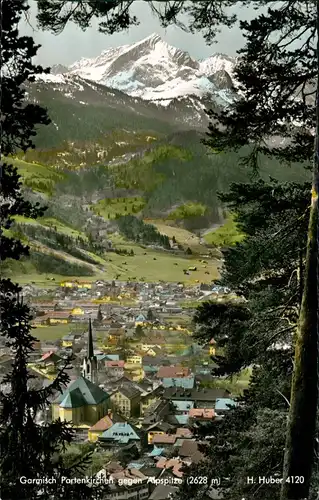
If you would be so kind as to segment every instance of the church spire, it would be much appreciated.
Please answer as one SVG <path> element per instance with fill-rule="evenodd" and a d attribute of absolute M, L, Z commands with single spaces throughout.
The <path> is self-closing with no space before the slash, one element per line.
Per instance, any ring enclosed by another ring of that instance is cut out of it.
<path fill-rule="evenodd" d="M 93 339 L 92 330 L 91 317 L 89 320 L 89 324 L 88 341 L 88 356 L 87 354 L 88 359 L 92 359 L 94 356 Z"/>
<path fill-rule="evenodd" d="M 98 372 L 97 359 L 94 355 L 93 343 L 92 326 L 91 319 L 89 319 L 88 343 L 87 350 L 87 356 L 84 358 L 82 368 L 82 376 L 92 382 L 97 384 L 98 376 Z"/>

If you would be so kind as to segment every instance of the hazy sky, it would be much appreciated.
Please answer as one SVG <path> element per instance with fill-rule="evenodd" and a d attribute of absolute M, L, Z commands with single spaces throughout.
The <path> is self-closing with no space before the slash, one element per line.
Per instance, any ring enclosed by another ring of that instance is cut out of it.
<path fill-rule="evenodd" d="M 49 32 L 40 31 L 36 24 L 36 0 L 28 0 L 31 5 L 29 23 L 25 22 L 21 24 L 21 34 L 32 35 L 37 43 L 42 45 L 38 52 L 37 62 L 45 66 L 50 66 L 58 63 L 68 65 L 83 57 L 96 57 L 104 50 L 111 47 L 137 42 L 155 32 L 159 34 L 168 43 L 183 50 L 188 51 L 193 58 L 205 58 L 217 51 L 229 55 L 235 55 L 237 49 L 243 45 L 243 38 L 237 26 L 231 30 L 224 28 L 218 37 L 216 45 L 208 46 L 200 34 L 189 34 L 176 27 L 172 26 L 165 29 L 161 28 L 157 19 L 152 14 L 146 2 L 139 0 L 135 0 L 134 11 L 141 23 L 138 27 L 133 27 L 127 32 L 111 35 L 100 34 L 97 29 L 98 23 L 94 20 L 91 26 L 85 33 L 73 24 L 69 24 L 61 35 L 54 35 Z M 242 9 L 240 18 L 250 18 L 255 12 L 251 10 Z"/>

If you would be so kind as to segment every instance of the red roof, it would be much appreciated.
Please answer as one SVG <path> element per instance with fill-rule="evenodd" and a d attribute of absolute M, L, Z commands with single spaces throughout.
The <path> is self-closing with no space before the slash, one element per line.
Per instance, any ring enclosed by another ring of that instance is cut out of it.
<path fill-rule="evenodd" d="M 176 459 L 168 459 L 164 457 L 161 457 L 156 464 L 157 469 L 158 468 L 165 469 L 172 469 L 173 474 L 177 476 L 178 477 L 182 477 L 184 473 L 180 470 L 183 466 L 184 465 L 183 461 L 180 460 L 175 458 Z"/>
<path fill-rule="evenodd" d="M 182 377 L 186 377 L 190 375 L 191 373 L 190 369 L 188 367 L 176 366 L 161 366 L 158 371 L 156 376 L 158 377 L 156 378 L 169 378 Z"/>
<path fill-rule="evenodd" d="M 194 408 L 189 410 L 189 417 L 207 419 L 212 419 L 215 417 L 215 413 L 214 409 L 208 409 L 204 408 L 202 409 L 198 408 Z"/>
<path fill-rule="evenodd" d="M 113 424 L 113 422 L 111 419 L 111 415 L 106 415 L 95 424 L 89 429 L 90 433 L 92 431 L 100 432 L 98 431 L 104 432 L 104 431 L 109 429 Z"/>
<path fill-rule="evenodd" d="M 177 436 L 176 435 L 162 434 L 154 434 L 152 441 L 155 445 L 156 443 L 161 444 L 174 444 L 176 440 Z"/>
<path fill-rule="evenodd" d="M 48 351 L 50 352 L 45 353 L 41 358 L 43 361 L 47 359 L 53 355 L 54 354 L 56 353 L 52 351 Z"/>
<path fill-rule="evenodd" d="M 179 437 L 190 437 L 192 436 L 192 432 L 187 428 L 177 428 L 176 431 L 176 436 Z"/>
<path fill-rule="evenodd" d="M 109 368 L 124 368 L 125 363 L 126 362 L 122 360 L 116 361 L 115 361 L 110 360 L 105 362 L 105 366 Z"/>

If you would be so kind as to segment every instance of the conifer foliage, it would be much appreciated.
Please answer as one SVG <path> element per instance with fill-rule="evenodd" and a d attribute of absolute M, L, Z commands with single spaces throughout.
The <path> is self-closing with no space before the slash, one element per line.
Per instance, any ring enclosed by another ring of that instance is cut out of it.
<path fill-rule="evenodd" d="M 27 367 L 29 354 L 33 351 L 32 343 L 36 340 L 31 333 L 31 314 L 28 306 L 23 303 L 20 287 L 9 279 L 4 279 L 1 272 L 0 281 L 0 330 L 13 354 L 12 369 L 2 382 L 0 394 L 0 497 L 4 500 L 16 498 L 20 500 L 70 498 L 100 498 L 91 486 L 63 483 L 62 476 L 67 478 L 74 477 L 80 471 L 88 457 L 85 457 L 71 468 L 64 467 L 62 452 L 65 446 L 73 440 L 73 430 L 60 420 L 40 426 L 36 422 L 36 415 L 49 404 L 49 398 L 63 387 L 69 380 L 65 367 L 59 374 L 51 386 L 41 390 L 32 389 L 32 377 Z M 36 54 L 38 48 L 30 37 L 19 36 L 18 23 L 28 9 L 25 0 L 1 0 L 1 152 L 0 191 L 1 201 L 0 224 L 0 249 L 1 267 L 6 259 L 18 259 L 24 255 L 28 255 L 28 248 L 15 238 L 9 237 L 7 231 L 11 226 L 16 215 L 34 218 L 42 215 L 44 211 L 38 204 L 34 205 L 24 200 L 18 171 L 10 163 L 10 156 L 31 147 L 36 125 L 49 123 L 49 119 L 45 110 L 34 104 L 24 104 L 25 91 L 22 84 L 44 70 L 39 66 L 33 65 L 32 59 Z M 30 480 L 25 485 L 24 477 Z M 46 484 L 46 479 L 54 480 Z"/>

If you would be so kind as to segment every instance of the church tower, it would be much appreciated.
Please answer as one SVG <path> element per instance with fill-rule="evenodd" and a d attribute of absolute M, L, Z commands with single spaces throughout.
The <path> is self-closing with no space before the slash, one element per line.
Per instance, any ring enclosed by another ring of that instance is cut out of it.
<path fill-rule="evenodd" d="M 98 375 L 97 358 L 94 354 L 93 341 L 92 329 L 91 318 L 89 321 L 88 344 L 87 356 L 84 358 L 82 368 L 82 376 L 89 380 L 93 383 L 97 383 Z"/>

